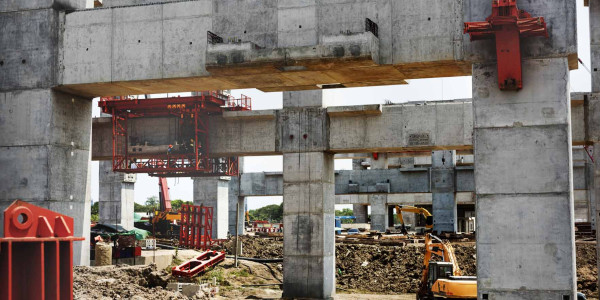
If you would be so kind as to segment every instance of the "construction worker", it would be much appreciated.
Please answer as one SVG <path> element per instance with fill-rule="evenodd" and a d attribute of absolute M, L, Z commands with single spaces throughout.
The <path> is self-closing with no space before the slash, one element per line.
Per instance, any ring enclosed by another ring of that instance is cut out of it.
<path fill-rule="evenodd" d="M 173 146 L 171 143 L 168 147 L 167 151 L 167 155 L 170 155 L 172 152 Z"/>

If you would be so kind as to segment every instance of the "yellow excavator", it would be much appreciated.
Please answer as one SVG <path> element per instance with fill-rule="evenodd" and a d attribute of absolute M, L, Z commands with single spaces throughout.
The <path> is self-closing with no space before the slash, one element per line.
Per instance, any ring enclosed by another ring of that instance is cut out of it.
<path fill-rule="evenodd" d="M 452 299 L 477 299 L 477 281 L 475 276 L 462 276 L 462 272 L 457 263 L 453 248 L 448 242 L 444 242 L 439 238 L 427 233 L 425 240 L 425 252 L 424 267 L 420 287 L 417 296 L 417 300 Z M 433 255 L 442 261 L 431 261 Z"/>
<path fill-rule="evenodd" d="M 433 228 L 433 217 L 431 213 L 427 210 L 423 208 L 412 206 L 400 205 L 395 206 L 397 218 L 401 225 L 401 231 L 404 235 L 408 233 L 406 229 L 402 214 L 402 212 L 409 212 L 423 215 L 426 220 L 426 230 L 430 232 Z"/>

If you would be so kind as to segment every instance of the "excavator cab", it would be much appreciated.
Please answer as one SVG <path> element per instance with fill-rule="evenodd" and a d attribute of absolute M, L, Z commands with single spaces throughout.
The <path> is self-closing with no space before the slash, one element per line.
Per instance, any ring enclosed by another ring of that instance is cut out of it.
<path fill-rule="evenodd" d="M 439 279 L 446 279 L 451 277 L 453 273 L 453 264 L 449 262 L 430 262 L 429 265 L 428 279 L 427 282 L 428 290 L 432 290 L 434 283 Z"/>

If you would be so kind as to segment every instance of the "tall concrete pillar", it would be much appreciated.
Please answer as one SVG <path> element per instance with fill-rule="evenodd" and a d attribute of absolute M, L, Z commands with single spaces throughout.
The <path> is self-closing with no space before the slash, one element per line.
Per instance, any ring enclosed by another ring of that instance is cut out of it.
<path fill-rule="evenodd" d="M 387 203 L 387 194 L 370 194 L 369 197 L 369 201 L 371 208 L 371 230 L 377 230 L 375 231 L 385 232 L 388 226 L 389 222 L 389 218 Z"/>
<path fill-rule="evenodd" d="M 136 174 L 127 174 L 112 171 L 112 161 L 99 161 L 99 222 L 107 224 L 118 224 L 129 230 L 134 229 L 134 189 L 136 178 Z"/>
<path fill-rule="evenodd" d="M 283 92 L 283 110 L 278 114 L 282 125 L 280 145 L 283 153 L 284 243 L 283 298 L 292 298 L 332 299 L 335 294 L 335 259 L 334 220 L 335 210 L 334 165 L 333 154 L 324 152 L 327 148 L 329 122 L 326 110 L 323 106 L 322 90 L 311 91 Z"/>
<path fill-rule="evenodd" d="M 228 231 L 229 235 L 236 235 L 236 221 L 238 225 L 238 231 L 237 231 L 240 235 L 244 235 L 244 219 L 245 197 L 239 197 L 239 177 L 231 177 L 231 180 L 229 184 L 228 201 Z M 239 202 L 241 204 L 239 212 L 237 210 Z"/>
<path fill-rule="evenodd" d="M 572 160 L 569 81 L 569 71 L 567 58 L 523 60 L 523 89 L 519 91 L 500 91 L 498 87 L 496 63 L 473 65 L 473 83 L 475 186 L 477 200 L 477 259 L 478 299 L 575 299 L 576 288 Z"/>
<path fill-rule="evenodd" d="M 593 199 L 595 202 L 595 218 L 597 222 L 600 217 L 600 0 L 589 0 L 589 7 L 590 36 L 591 48 L 592 94 L 588 99 L 588 117 L 587 122 L 588 134 L 587 139 L 594 142 L 593 147 L 594 164 L 593 173 Z M 600 240 L 600 230 L 596 227 L 597 240 Z M 600 257 L 600 244 L 597 244 L 597 257 Z M 600 260 L 597 260 L 598 269 L 600 272 Z M 598 283 L 600 287 L 600 277 Z"/>
<path fill-rule="evenodd" d="M 457 232 L 457 202 L 455 196 L 455 178 L 456 152 L 453 150 L 440 150 L 432 152 L 431 182 L 432 202 L 432 211 L 434 222 L 433 231 L 437 233 L 448 232 Z"/>
<path fill-rule="evenodd" d="M 213 207 L 212 239 L 226 239 L 229 228 L 229 221 L 228 217 L 229 213 L 229 186 L 231 178 L 227 176 L 222 176 L 218 177 L 197 177 L 193 178 L 193 201 L 194 205 L 201 205 Z"/>
<path fill-rule="evenodd" d="M 387 194 L 372 194 L 369 198 L 371 209 L 371 230 L 375 230 L 385 232 L 388 227 L 390 219 L 390 215 L 389 210 L 387 203 Z M 374 156 L 370 159 L 370 163 L 371 169 L 387 169 L 389 164 L 388 163 L 388 158 L 387 153 L 378 153 L 376 160 Z"/>
<path fill-rule="evenodd" d="M 90 156 L 91 100 L 59 92 L 52 89 L 58 84 L 59 72 L 61 28 L 66 9 L 83 8 L 86 1 L 0 1 L 0 194 L 0 212 L 15 200 L 20 199 L 74 218 L 74 236 L 85 237 L 87 241 L 75 242 L 73 262 L 77 265 L 89 265 L 89 250 L 90 206 L 87 181 Z M 0 214 L 0 225 L 4 214 Z M 4 229 L 0 228 L 0 237 Z"/>
<path fill-rule="evenodd" d="M 355 220 L 356 223 L 367 223 L 368 221 L 368 206 L 363 204 L 353 204 L 353 215 L 354 215 L 356 219 Z"/>

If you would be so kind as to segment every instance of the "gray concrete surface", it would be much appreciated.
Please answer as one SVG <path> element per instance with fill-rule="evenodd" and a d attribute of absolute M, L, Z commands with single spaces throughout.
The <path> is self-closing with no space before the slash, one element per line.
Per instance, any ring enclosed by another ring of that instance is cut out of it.
<path fill-rule="evenodd" d="M 63 51 L 68 60 L 61 61 L 61 83 L 63 89 L 89 95 L 111 95 L 191 91 L 200 86 L 210 89 L 260 88 L 265 91 L 313 89 L 323 84 L 339 83 L 349 87 L 400 84 L 406 79 L 464 75 L 471 74 L 470 62 L 493 58 L 493 42 L 471 43 L 468 36 L 462 34 L 463 21 L 483 21 L 490 13 L 490 4 L 483 1 L 427 1 L 418 3 L 408 0 L 387 0 L 311 1 L 297 0 L 279 1 L 199 0 L 174 2 L 77 11 L 66 15 Z M 535 16 L 544 16 L 551 27 L 549 40 L 535 38 L 524 41 L 523 57 L 551 57 L 576 53 L 574 1 L 531 1 L 518 4 Z M 223 38 L 223 44 L 208 44 L 206 36 L 208 30 Z M 367 18 L 378 25 L 377 35 L 366 31 L 365 24 Z M 142 0 L 112 0 L 118 5 L 148 3 Z"/>
<path fill-rule="evenodd" d="M 131 174 L 117 173 L 112 171 L 112 161 L 100 161 L 99 166 L 99 222 L 107 224 L 118 224 L 129 230 L 134 229 L 134 190 L 136 178 L 136 174 Z"/>
<path fill-rule="evenodd" d="M 569 102 L 569 76 L 567 58 L 523 60 L 523 75 L 524 89 L 518 92 L 503 92 L 498 89 L 496 64 L 476 64 L 473 70 L 475 174 L 475 186 L 477 197 L 477 254 L 478 298 L 488 295 L 492 299 L 561 299 L 565 296 L 575 299 L 576 283 L 574 233 L 573 181 Z"/>
<path fill-rule="evenodd" d="M 287 106 L 290 100 L 311 97 L 322 99 L 322 91 L 304 91 L 300 92 L 284 92 L 284 104 L 283 115 L 285 116 L 282 129 L 289 138 L 282 141 L 282 149 L 286 149 L 283 156 L 284 248 L 283 298 L 303 298 L 330 299 L 335 296 L 335 256 L 334 221 L 335 211 L 333 154 L 323 152 L 326 148 L 324 137 L 328 132 L 326 111 L 319 106 L 314 106 L 318 101 L 308 101 L 307 107 Z"/>
<path fill-rule="evenodd" d="M 232 177 L 224 176 L 219 177 L 193 177 L 193 201 L 194 205 L 202 205 L 214 208 L 213 209 L 212 239 L 227 239 L 229 228 L 229 208 L 230 204 L 229 191 L 229 184 Z"/>
<path fill-rule="evenodd" d="M 329 118 L 329 134 L 320 141 L 327 150 L 336 153 L 344 153 L 422 151 L 428 152 L 432 150 L 451 149 L 466 151 L 472 150 L 473 112 L 471 100 L 415 102 L 395 105 L 383 105 L 381 114 L 377 115 L 356 113 L 349 115 L 332 114 L 329 112 L 350 109 L 361 112 L 359 106 L 328 108 Z M 211 151 L 216 155 L 225 156 L 248 155 L 252 156 L 281 154 L 286 150 L 284 141 L 289 140 L 289 133 L 283 131 L 283 119 L 290 117 L 280 110 L 244 111 L 209 118 L 210 133 Z M 155 118 L 131 120 L 129 127 L 132 132 L 155 144 L 169 144 L 166 128 L 174 128 L 176 119 Z M 92 156 L 94 160 L 107 160 L 112 158 L 111 119 L 95 118 L 93 124 L 93 137 Z M 573 122 L 573 145 L 584 145 L 587 140 L 585 133 L 585 105 L 583 101 L 574 105 L 571 115 Z M 402 164 L 400 157 L 389 157 L 387 166 L 398 166 Z M 431 165 L 430 158 L 415 157 L 413 162 L 404 161 L 406 166 L 422 164 L 421 160 L 426 158 Z M 479 113 L 491 120 L 496 116 L 488 116 L 484 110 Z M 308 132 L 308 139 L 317 138 Z M 305 140 L 297 135 L 295 141 Z M 156 130 L 156 128 L 165 128 L 165 130 Z"/>
<path fill-rule="evenodd" d="M 439 234 L 445 232 L 455 233 L 457 230 L 457 202 L 455 197 L 456 187 L 456 178 L 455 174 L 456 160 L 456 152 L 453 150 L 439 150 L 432 152 L 432 164 L 430 180 L 432 197 L 433 231 Z"/>

